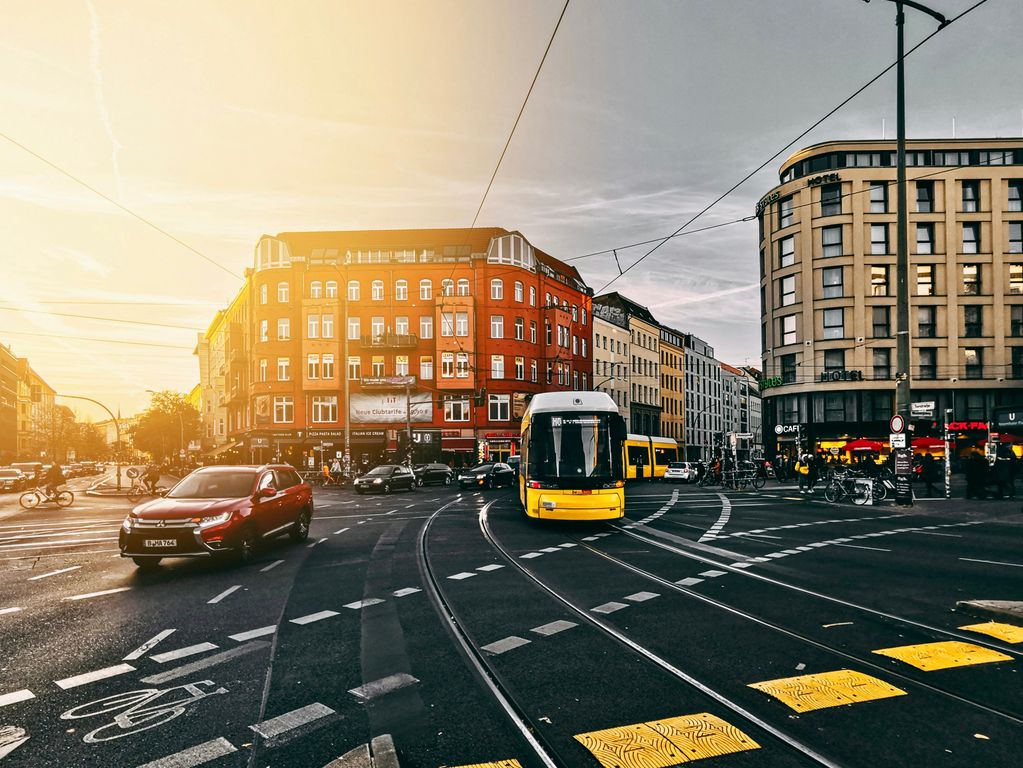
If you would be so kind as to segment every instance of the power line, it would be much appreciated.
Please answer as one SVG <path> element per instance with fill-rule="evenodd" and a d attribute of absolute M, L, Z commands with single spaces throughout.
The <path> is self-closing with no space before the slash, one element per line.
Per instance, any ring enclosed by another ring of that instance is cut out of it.
<path fill-rule="evenodd" d="M 44 315 L 109 322 L 142 326 L 147 326 L 200 332 L 204 329 L 187 326 L 143 321 L 139 321 L 95 316 L 72 313 L 51 312 L 46 310 L 36 310 L 17 307 L 10 307 L 0 306 L 0 311 L 12 311 L 22 313 L 40 314 Z"/>
<path fill-rule="evenodd" d="M 85 341 L 151 347 L 185 350 L 193 351 L 193 346 L 174 345 L 131 341 L 114 339 L 107 339 L 90 337 L 72 336 L 61 334 L 55 334 L 35 333 L 19 331 L 0 330 L 0 334 L 47 338 L 54 338 L 63 339 L 69 341 Z"/>

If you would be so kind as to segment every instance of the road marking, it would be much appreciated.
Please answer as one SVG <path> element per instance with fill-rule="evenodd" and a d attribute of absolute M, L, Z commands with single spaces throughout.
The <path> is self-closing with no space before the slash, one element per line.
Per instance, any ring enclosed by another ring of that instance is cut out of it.
<path fill-rule="evenodd" d="M 24 729 L 16 726 L 0 726 L 0 759 L 10 754 L 28 741 L 29 737 Z"/>
<path fill-rule="evenodd" d="M 710 578 L 715 578 L 720 576 L 727 575 L 727 572 L 722 571 L 718 570 L 709 570 L 699 574 L 700 576 Z"/>
<path fill-rule="evenodd" d="M 577 626 L 577 624 L 566 620 L 558 620 L 530 629 L 531 632 L 545 636 L 549 636 Z"/>
<path fill-rule="evenodd" d="M 320 703 L 314 703 L 248 727 L 268 741 L 273 741 L 290 731 L 300 727 L 336 714 L 334 710 Z"/>
<path fill-rule="evenodd" d="M 65 600 L 77 601 L 78 600 L 89 599 L 95 597 L 103 596 L 131 590 L 131 587 L 121 587 L 102 591 L 77 595 L 63 598 Z"/>
<path fill-rule="evenodd" d="M 446 577 L 451 580 L 462 580 L 476 576 L 478 574 L 471 572 L 462 572 Z"/>
<path fill-rule="evenodd" d="M 859 672 L 844 669 L 835 671 L 780 679 L 748 684 L 750 688 L 764 692 L 797 712 L 802 712 L 906 695 L 906 692 L 881 680 Z"/>
<path fill-rule="evenodd" d="M 218 603 L 231 594 L 240 589 L 242 585 L 234 585 L 216 596 L 208 601 L 207 604 L 214 604 Z"/>
<path fill-rule="evenodd" d="M 609 614 L 628 607 L 627 605 L 622 603 L 612 601 L 590 609 L 593 612 L 603 614 Z"/>
<path fill-rule="evenodd" d="M 244 641 L 268 635 L 274 634 L 277 629 L 276 624 L 267 626 L 235 634 L 229 636 L 230 639 L 237 641 Z"/>
<path fill-rule="evenodd" d="M 959 560 L 964 561 L 1007 566 L 1014 567 L 1023 567 L 1023 564 L 994 561 L 980 559 L 964 558 L 959 558 Z M 1 614 L 4 611 L 0 611 Z"/>
<path fill-rule="evenodd" d="M 142 679 L 142 683 L 158 684 L 183 677 L 190 676 L 199 671 L 228 661 L 232 659 L 270 646 L 269 641 L 254 641 L 204 658 Z"/>
<path fill-rule="evenodd" d="M 31 577 L 27 581 L 33 581 L 73 571 L 81 568 L 83 566 L 74 566 Z"/>
<path fill-rule="evenodd" d="M 990 622 L 959 627 L 959 629 L 988 635 L 1011 644 L 1023 643 L 1023 627 L 1002 623 Z"/>
<path fill-rule="evenodd" d="M 307 548 L 312 548 L 316 546 L 318 544 L 327 541 L 327 538 L 322 538 L 315 541 L 311 542 L 307 545 Z"/>
<path fill-rule="evenodd" d="M 560 548 L 556 547 L 546 547 L 548 548 L 543 548 L 538 551 L 546 553 L 551 553 L 558 552 Z"/>
<path fill-rule="evenodd" d="M 994 650 L 968 643 L 957 641 L 938 642 L 874 650 L 872 653 L 893 658 L 927 672 L 949 668 L 1004 661 L 1011 661 L 1012 657 Z"/>
<path fill-rule="evenodd" d="M 344 607 L 354 610 L 358 610 L 367 607 L 382 603 L 385 601 L 378 598 L 369 598 L 344 605 Z"/>
<path fill-rule="evenodd" d="M 6 706 L 35 698 L 35 695 L 28 689 L 21 690 L 6 694 L 0 695 L 0 707 Z"/>
<path fill-rule="evenodd" d="M 419 588 L 408 587 L 400 589 L 392 593 L 396 597 L 400 598 L 406 596 L 423 591 Z"/>
<path fill-rule="evenodd" d="M 481 649 L 493 655 L 498 655 L 530 643 L 529 640 L 516 636 L 510 636 L 486 645 L 481 646 Z"/>
<path fill-rule="evenodd" d="M 731 502 L 728 497 L 721 493 L 717 493 L 721 503 L 721 513 L 718 520 L 712 526 L 699 540 L 701 542 L 713 537 L 717 536 L 728 522 L 730 517 L 731 507 Z"/>
<path fill-rule="evenodd" d="M 676 581 L 675 583 L 681 586 L 686 587 L 693 586 L 703 582 L 703 579 L 699 578 L 689 577 L 691 578 L 686 578 Z"/>
<path fill-rule="evenodd" d="M 414 502 L 413 504 L 409 504 L 404 507 L 405 509 L 409 509 L 415 506 Z"/>
<path fill-rule="evenodd" d="M 595 541 L 599 539 L 595 536 L 589 536 L 581 538 L 584 541 Z"/>
<path fill-rule="evenodd" d="M 893 550 L 882 548 L 872 547 L 860 545 L 848 544 L 836 544 L 836 546 L 861 549 L 868 550 L 886 552 L 890 552 Z"/>
<path fill-rule="evenodd" d="M 111 541 L 116 541 L 119 537 L 107 537 L 103 538 L 99 538 L 74 541 L 62 541 L 38 543 L 18 544 L 8 544 L 0 545 L 0 549 L 19 549 L 32 548 L 39 549 L 61 547 L 74 547 L 96 542 Z"/>
<path fill-rule="evenodd" d="M 338 612 L 330 610 L 326 610 L 311 614 L 305 616 L 290 620 L 293 623 L 303 625 L 311 623 L 334 616 L 339 615 Z"/>
<path fill-rule="evenodd" d="M 120 664 L 79 675 L 55 681 L 56 685 L 65 690 L 108 678 L 135 671 L 135 667 L 128 664 Z"/>
<path fill-rule="evenodd" d="M 503 568 L 504 566 L 500 564 L 490 564 L 476 568 L 477 571 L 489 572 L 497 570 Z"/>
<path fill-rule="evenodd" d="M 160 663 L 164 663 L 186 657 L 212 650 L 216 650 L 218 646 L 211 643 L 205 642 L 202 643 L 158 654 L 154 654 L 151 658 Z"/>
<path fill-rule="evenodd" d="M 396 673 L 349 690 L 350 694 L 364 702 L 414 684 L 419 683 L 418 679 L 406 673 Z"/>
<path fill-rule="evenodd" d="M 139 766 L 137 768 L 193 768 L 237 751 L 233 745 L 223 737 L 209 741 Z"/>
<path fill-rule="evenodd" d="M 644 602 L 660 596 L 659 594 L 646 591 L 642 591 L 627 596 L 623 599 L 633 602 Z"/>
<path fill-rule="evenodd" d="M 124 657 L 123 661 L 128 661 L 140 658 L 160 642 L 171 634 L 177 630 L 174 629 L 168 629 L 162 631 L 139 647 Z"/>
<path fill-rule="evenodd" d="M 577 546 L 577 544 L 569 542 L 565 542 L 567 543 L 562 543 L 556 546 L 563 549 L 572 548 Z"/>
<path fill-rule="evenodd" d="M 280 559 L 260 569 L 260 572 L 266 572 L 271 570 L 281 564 L 286 560 Z"/>
<path fill-rule="evenodd" d="M 351 528 L 346 527 L 339 530 L 335 531 L 334 530 L 334 535 L 336 535 L 340 534 L 349 530 Z"/>
<path fill-rule="evenodd" d="M 10 607 L 8 608 L 0 609 L 0 615 L 9 614 L 19 612 L 23 609 L 19 607 Z"/>
<path fill-rule="evenodd" d="M 929 535 L 943 537 L 947 537 L 962 538 L 962 535 L 936 532 L 928 530 L 913 530 L 909 532 L 920 534 Z"/>
<path fill-rule="evenodd" d="M 531 552 L 520 556 L 520 559 L 530 559 L 543 556 L 543 552 Z"/>

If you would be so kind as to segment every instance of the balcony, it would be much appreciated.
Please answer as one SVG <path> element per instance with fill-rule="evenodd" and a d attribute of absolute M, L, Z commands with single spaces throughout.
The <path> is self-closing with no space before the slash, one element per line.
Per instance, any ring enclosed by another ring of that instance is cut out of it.
<path fill-rule="evenodd" d="M 411 349 L 416 348 L 419 342 L 418 336 L 414 334 L 396 334 L 387 333 L 383 334 L 374 334 L 361 336 L 361 345 L 366 348 L 381 349 Z"/>

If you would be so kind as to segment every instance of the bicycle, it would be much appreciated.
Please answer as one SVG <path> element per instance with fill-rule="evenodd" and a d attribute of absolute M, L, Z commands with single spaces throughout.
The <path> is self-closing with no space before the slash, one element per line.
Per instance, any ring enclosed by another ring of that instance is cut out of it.
<path fill-rule="evenodd" d="M 126 495 L 128 500 L 133 503 L 139 502 L 143 497 L 151 495 L 154 496 L 159 496 L 167 490 L 161 486 L 156 486 L 151 490 L 142 477 L 133 477 L 131 486 L 128 490 Z"/>
<path fill-rule="evenodd" d="M 855 481 L 862 480 L 864 476 L 849 472 L 842 473 L 836 472 L 827 483 L 824 495 L 826 500 L 831 503 L 837 503 L 848 498 L 856 505 L 864 505 L 872 497 L 872 491 L 865 485 Z M 871 485 L 878 485 L 877 482 Z"/>
<path fill-rule="evenodd" d="M 39 487 L 22 494 L 19 500 L 20 505 L 26 509 L 32 509 L 37 507 L 44 503 L 53 503 L 62 508 L 69 506 L 74 502 L 74 494 L 68 490 L 57 490 L 54 494 L 49 493 L 47 489 Z"/>

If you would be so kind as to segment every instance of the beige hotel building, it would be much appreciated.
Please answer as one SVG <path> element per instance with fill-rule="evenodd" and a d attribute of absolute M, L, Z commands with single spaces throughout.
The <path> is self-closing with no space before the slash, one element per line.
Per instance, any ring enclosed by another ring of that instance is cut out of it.
<path fill-rule="evenodd" d="M 894 402 L 896 363 L 896 143 L 892 141 L 849 141 L 818 144 L 795 153 L 780 167 L 780 183 L 758 202 L 760 251 L 765 453 L 792 451 L 797 424 L 806 447 L 827 449 L 861 437 L 886 441 Z M 991 416 L 1002 408 L 1023 404 L 1023 139 L 945 139 L 907 142 L 907 179 L 912 400 L 921 414 L 925 403 L 934 403 L 934 415 L 917 419 L 915 436 L 940 435 L 944 408 L 953 408 L 958 453 L 984 445 Z"/>

